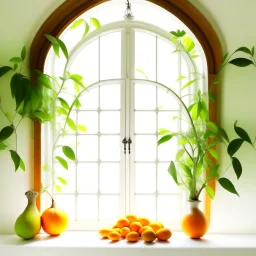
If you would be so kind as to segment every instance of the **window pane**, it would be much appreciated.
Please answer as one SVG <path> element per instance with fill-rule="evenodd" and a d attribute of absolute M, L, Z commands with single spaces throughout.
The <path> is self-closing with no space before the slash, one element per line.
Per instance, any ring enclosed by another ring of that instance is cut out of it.
<path fill-rule="evenodd" d="M 98 164 L 94 163 L 79 163 L 77 166 L 77 192 L 80 193 L 97 193 L 98 191 Z"/>
<path fill-rule="evenodd" d="M 116 219 L 118 218 L 120 214 L 119 203 L 119 196 L 100 196 L 100 219 Z"/>
<path fill-rule="evenodd" d="M 161 110 L 158 114 L 158 127 L 160 128 L 164 128 L 174 132 L 177 132 L 179 129 L 179 121 L 181 121 L 177 118 L 174 117 L 179 117 L 179 112 L 161 112 Z"/>
<path fill-rule="evenodd" d="M 138 110 L 155 110 L 156 108 L 156 87 L 151 85 L 140 84 L 136 84 L 134 94 L 135 92 L 135 109 Z"/>
<path fill-rule="evenodd" d="M 120 136 L 101 136 L 100 139 L 100 160 L 103 161 L 119 161 L 120 159 Z"/>
<path fill-rule="evenodd" d="M 137 31 L 135 33 L 135 69 L 139 69 L 143 71 L 146 75 L 148 78 L 148 80 L 152 80 L 155 81 L 156 79 L 156 36 L 151 35 L 145 32 L 141 32 Z M 135 72 L 135 77 L 141 79 L 146 79 L 144 75 L 143 75 L 139 72 Z"/>
<path fill-rule="evenodd" d="M 153 195 L 149 195 L 145 196 L 135 196 L 135 212 L 137 216 L 145 216 L 151 220 L 155 220 L 156 218 L 156 197 Z"/>
<path fill-rule="evenodd" d="M 176 156 L 177 151 L 178 149 L 177 140 L 176 138 L 172 138 L 171 140 L 162 144 L 158 147 L 158 159 L 161 161 L 174 161 Z"/>
<path fill-rule="evenodd" d="M 156 165 L 154 164 L 144 164 L 138 163 L 136 164 L 135 165 L 135 192 L 138 193 L 155 193 L 156 191 Z"/>
<path fill-rule="evenodd" d="M 66 116 L 62 115 L 60 116 L 56 116 L 56 129 L 61 130 L 59 129 L 63 129 L 66 122 Z M 68 126 L 68 123 L 65 128 L 66 135 L 67 134 L 75 134 L 75 131 Z M 76 111 L 71 111 L 70 116 L 70 117 L 74 122 L 75 124 L 76 122 Z"/>
<path fill-rule="evenodd" d="M 100 37 L 100 79 L 103 80 L 109 79 L 120 78 L 121 76 L 121 32 L 114 32 L 116 33 L 111 33 Z"/>
<path fill-rule="evenodd" d="M 156 159 L 156 149 L 157 145 L 156 136 L 146 135 L 136 135 L 135 138 L 135 159 L 138 161 L 155 161 Z"/>
<path fill-rule="evenodd" d="M 81 105 L 80 110 L 97 110 L 99 106 L 99 100 L 98 102 L 99 97 L 98 92 L 99 94 L 99 89 L 97 88 L 95 88 L 91 90 L 87 92 L 87 91 L 84 92 L 80 98 Z"/>
<path fill-rule="evenodd" d="M 64 210 L 68 216 L 69 220 L 75 220 L 75 196 L 73 195 L 57 195 L 55 196 L 56 206 L 59 208 Z"/>
<path fill-rule="evenodd" d="M 181 217 L 181 211 L 180 213 L 181 207 L 181 201 L 178 196 L 160 195 L 158 198 L 157 203 L 158 201 L 157 208 L 157 216 L 159 220 L 164 219 L 168 220 L 173 219 L 177 220 L 178 219 Z"/>
<path fill-rule="evenodd" d="M 98 136 L 88 135 L 81 136 L 83 135 L 79 136 L 78 135 L 77 156 L 78 160 L 81 161 L 97 161 L 98 159 Z"/>
<path fill-rule="evenodd" d="M 79 195 L 77 198 L 77 216 L 78 220 L 89 219 L 97 219 L 98 213 L 98 198 L 97 196 L 89 195 Z"/>
<path fill-rule="evenodd" d="M 82 49 L 76 56 L 70 68 L 70 72 L 73 74 L 78 74 L 82 76 L 83 77 L 83 81 L 86 86 L 88 86 L 98 81 L 99 79 L 99 74 L 98 76 L 99 68 L 99 55 L 98 46 L 99 42 L 97 38 L 95 40 L 91 42 Z"/>
<path fill-rule="evenodd" d="M 146 112 L 136 111 L 135 114 L 135 133 L 156 133 L 156 113 L 154 112 Z"/>
<path fill-rule="evenodd" d="M 161 88 L 158 88 L 158 109 L 163 110 L 178 110 L 179 108 L 179 104 L 177 100 L 173 94 L 165 89 Z"/>
<path fill-rule="evenodd" d="M 95 111 L 79 111 L 78 114 L 78 123 L 79 125 L 83 125 L 87 128 L 87 132 L 85 133 L 94 133 L 94 134 L 98 133 L 98 113 Z M 84 132 L 78 129 L 78 133 L 80 133 L 84 134 Z"/>
<path fill-rule="evenodd" d="M 104 163 L 100 165 L 100 192 L 103 193 L 119 193 L 120 189 L 120 164 L 110 163 Z"/>
<path fill-rule="evenodd" d="M 113 112 L 107 111 L 102 111 L 100 114 L 100 132 L 103 133 L 120 133 L 120 112 L 118 111 Z"/>
<path fill-rule="evenodd" d="M 120 109 L 120 98 L 121 94 L 120 89 L 120 85 L 116 84 L 112 84 L 114 85 L 105 85 L 100 87 L 100 108 L 104 110 L 104 109 L 109 110 L 113 110 Z"/>

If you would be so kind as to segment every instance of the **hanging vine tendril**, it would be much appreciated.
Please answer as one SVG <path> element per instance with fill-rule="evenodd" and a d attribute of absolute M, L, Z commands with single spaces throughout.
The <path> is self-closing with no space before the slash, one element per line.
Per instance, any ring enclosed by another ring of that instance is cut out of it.
<path fill-rule="evenodd" d="M 131 8 L 131 4 L 130 4 L 129 0 L 127 0 L 126 7 L 125 16 L 124 14 L 124 19 L 128 21 L 135 19 L 134 18 Z"/>

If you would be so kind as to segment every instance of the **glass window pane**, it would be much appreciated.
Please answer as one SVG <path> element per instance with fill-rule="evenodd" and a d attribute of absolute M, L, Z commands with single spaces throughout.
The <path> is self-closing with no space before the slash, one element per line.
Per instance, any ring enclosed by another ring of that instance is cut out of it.
<path fill-rule="evenodd" d="M 86 133 L 92 134 L 92 133 L 94 134 L 98 133 L 98 113 L 95 111 L 79 111 L 78 114 L 78 124 L 81 125 L 85 126 L 87 129 Z M 78 128 L 78 133 L 84 134 L 86 132 L 80 131 Z"/>
<path fill-rule="evenodd" d="M 100 192 L 103 193 L 119 193 L 120 189 L 120 164 L 110 163 L 104 163 L 100 165 Z"/>
<path fill-rule="evenodd" d="M 101 136 L 100 139 L 100 160 L 103 161 L 119 161 L 120 159 L 120 137 L 119 135 L 117 136 Z"/>
<path fill-rule="evenodd" d="M 100 219 L 117 219 L 120 215 L 119 200 L 119 196 L 100 196 Z"/>
<path fill-rule="evenodd" d="M 180 218 L 181 214 L 181 201 L 178 196 L 160 195 L 158 196 L 157 205 L 157 218 L 160 220 L 168 220 L 172 219 L 176 220 Z"/>
<path fill-rule="evenodd" d="M 100 37 L 100 79 L 102 80 L 120 78 L 121 76 L 121 32 L 115 32 Z"/>
<path fill-rule="evenodd" d="M 146 135 L 136 135 L 135 138 L 135 159 L 138 161 L 155 161 L 156 159 L 156 153 L 157 143 L 156 136 Z"/>
<path fill-rule="evenodd" d="M 140 196 L 135 196 L 135 212 L 137 216 L 145 216 L 151 220 L 155 220 L 156 218 L 156 197 L 153 195 L 149 195 L 145 196 L 139 195 Z"/>
<path fill-rule="evenodd" d="M 97 110 L 99 106 L 99 90 L 98 88 L 94 88 L 94 89 L 88 91 L 88 92 L 86 91 L 81 95 L 80 100 L 82 107 L 81 105 L 80 110 Z"/>
<path fill-rule="evenodd" d="M 148 80 L 152 80 L 155 81 L 156 79 L 156 36 L 148 34 L 149 33 L 136 31 L 135 34 L 135 69 L 139 69 L 143 71 L 146 75 L 148 79 Z M 135 72 L 135 77 L 141 79 L 146 79 L 144 75 L 139 72 Z"/>
<path fill-rule="evenodd" d="M 77 155 L 78 160 L 81 161 L 97 161 L 98 159 L 98 136 L 90 135 L 81 135 L 79 136 L 78 136 Z"/>
<path fill-rule="evenodd" d="M 78 74 L 82 76 L 83 78 L 84 85 L 88 86 L 98 81 L 99 79 L 99 55 L 98 46 L 99 42 L 97 38 L 95 40 L 91 42 L 82 49 L 76 56 L 72 64 L 71 63 L 70 72 L 73 74 Z"/>
<path fill-rule="evenodd" d="M 178 83 L 177 85 L 176 81 L 179 76 L 178 59 L 178 54 L 177 52 L 173 53 L 175 49 L 171 43 L 162 39 L 158 38 L 157 50 L 157 66 L 158 64 L 157 73 L 157 78 L 158 82 L 163 84 L 176 90 L 176 87 L 179 91 Z"/>
<path fill-rule="evenodd" d="M 93 195 L 79 195 L 77 198 L 77 216 L 78 220 L 89 219 L 91 219 L 96 220 L 98 215 L 98 197 Z"/>
<path fill-rule="evenodd" d="M 154 112 L 148 112 L 136 111 L 135 114 L 135 133 L 156 133 L 157 129 L 156 128 L 156 113 Z"/>
<path fill-rule="evenodd" d="M 98 164 L 94 163 L 78 163 L 77 168 L 77 192 L 80 193 L 97 193 L 98 191 Z"/>
<path fill-rule="evenodd" d="M 179 108 L 179 104 L 177 100 L 173 94 L 165 89 L 161 88 L 158 88 L 158 109 L 161 110 L 178 110 Z"/>
<path fill-rule="evenodd" d="M 178 149 L 177 140 L 176 138 L 172 138 L 171 140 L 162 144 L 158 147 L 158 157 L 159 161 L 174 161 L 176 156 L 177 151 Z"/>
<path fill-rule="evenodd" d="M 168 173 L 169 163 L 159 163 L 158 165 L 158 169 L 157 173 L 158 173 L 157 183 L 157 187 L 158 193 L 178 193 L 178 188 L 176 184 L 170 174 Z"/>
<path fill-rule="evenodd" d="M 151 85 L 140 84 L 136 84 L 134 94 L 135 92 L 135 110 L 155 110 L 156 108 L 156 87 Z"/>
<path fill-rule="evenodd" d="M 57 195 L 54 197 L 56 204 L 56 206 L 59 208 L 64 210 L 68 216 L 69 221 L 74 220 L 75 220 L 75 196 L 73 195 Z"/>
<path fill-rule="evenodd" d="M 155 193 L 156 191 L 156 165 L 154 164 L 146 164 L 138 163 L 136 164 L 135 165 L 135 192 L 138 193 Z"/>
<path fill-rule="evenodd" d="M 100 114 L 100 132 L 103 133 L 120 133 L 120 111 L 111 111 L 113 112 L 107 111 L 102 111 Z"/>
<path fill-rule="evenodd" d="M 179 112 L 161 112 L 161 110 L 158 114 L 158 128 L 164 128 L 174 132 L 177 132 L 179 129 L 179 123 L 180 119 L 174 117 L 179 117 Z"/>
<path fill-rule="evenodd" d="M 105 85 L 100 87 L 100 108 L 104 110 L 104 109 L 109 110 L 113 110 L 120 109 L 120 99 L 121 95 L 120 86 L 119 84 L 114 84 L 112 85 Z"/>

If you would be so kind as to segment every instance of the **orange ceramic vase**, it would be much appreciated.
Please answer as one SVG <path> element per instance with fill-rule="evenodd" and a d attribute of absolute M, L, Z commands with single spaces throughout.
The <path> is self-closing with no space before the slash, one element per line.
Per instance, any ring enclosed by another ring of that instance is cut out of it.
<path fill-rule="evenodd" d="M 208 227 L 208 223 L 206 218 L 203 212 L 198 208 L 199 204 L 202 201 L 194 201 L 190 200 L 188 201 L 189 205 L 189 213 L 183 218 L 182 223 L 182 228 L 183 232 L 191 238 L 196 239 L 198 239 L 205 235 L 207 231 Z"/>

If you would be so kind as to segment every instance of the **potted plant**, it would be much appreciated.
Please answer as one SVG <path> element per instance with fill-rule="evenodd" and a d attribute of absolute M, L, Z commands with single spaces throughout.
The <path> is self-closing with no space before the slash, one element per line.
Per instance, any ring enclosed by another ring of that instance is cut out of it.
<path fill-rule="evenodd" d="M 217 74 L 207 93 L 202 93 L 199 89 L 193 94 L 189 105 L 185 104 L 185 97 L 181 97 L 171 89 L 166 86 L 166 90 L 174 95 L 185 113 L 186 120 L 189 124 L 189 128 L 185 131 L 174 132 L 163 128 L 158 129 L 161 137 L 158 142 L 158 146 L 169 141 L 174 138 L 177 138 L 180 148 L 176 155 L 176 159 L 170 162 L 168 171 L 175 183 L 179 186 L 183 186 L 188 192 L 188 200 L 191 212 L 182 219 L 182 228 L 185 233 L 192 238 L 200 238 L 206 233 L 208 226 L 206 218 L 198 207 L 200 202 L 199 198 L 204 188 L 212 200 L 214 197 L 214 191 L 210 185 L 212 181 L 216 180 L 226 190 L 239 196 L 239 194 L 230 180 L 223 176 L 219 168 L 219 156 L 216 147 L 219 144 L 224 144 L 227 148 L 227 152 L 230 158 L 231 164 L 238 180 L 242 173 L 242 166 L 239 160 L 234 156 L 243 143 L 248 143 L 254 147 L 254 143 L 250 138 L 245 130 L 237 125 L 237 120 L 234 124 L 234 128 L 238 138 L 231 140 L 224 129 L 216 123 L 209 120 L 208 100 L 215 102 L 215 98 L 212 92 L 215 85 L 219 83 L 218 77 L 222 69 L 229 63 L 238 66 L 243 67 L 251 64 L 255 65 L 254 54 L 254 48 L 251 50 L 245 47 L 239 47 L 229 58 L 227 53 L 223 58 Z M 187 36 L 185 31 L 178 30 L 170 32 L 173 36 L 171 40 L 178 43 L 175 52 L 179 51 L 186 55 L 191 59 L 198 57 L 195 48 L 195 44 L 191 38 Z M 185 83 L 182 88 L 183 89 L 194 85 L 197 80 L 202 79 L 203 76 L 195 69 L 191 74 L 193 78 Z M 231 59 L 235 52 L 243 52 L 249 55 L 251 59 L 239 58 Z M 178 80 L 185 79 L 185 76 L 180 76 Z"/>

